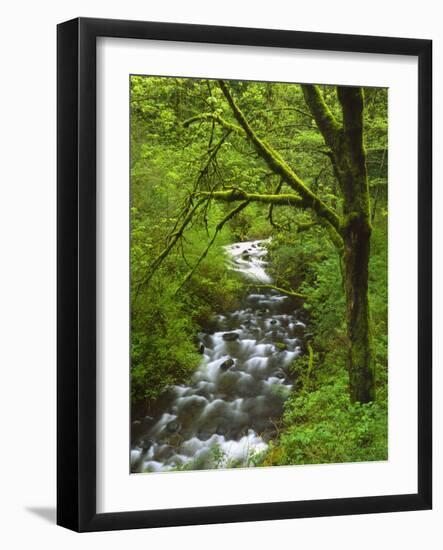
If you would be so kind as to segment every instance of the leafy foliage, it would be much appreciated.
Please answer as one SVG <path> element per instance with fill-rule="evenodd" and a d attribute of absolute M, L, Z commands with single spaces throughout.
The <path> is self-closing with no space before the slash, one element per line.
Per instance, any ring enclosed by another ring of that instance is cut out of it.
<path fill-rule="evenodd" d="M 352 462 L 387 459 L 387 256 L 386 219 L 382 215 L 375 225 L 370 270 L 370 298 L 375 347 L 377 396 L 376 401 L 367 404 L 351 403 L 347 390 L 348 376 L 345 366 L 347 349 L 344 310 L 344 294 L 340 282 L 340 264 L 334 249 L 326 242 L 305 234 L 297 240 L 292 249 L 282 236 L 273 243 L 273 263 L 276 276 L 280 266 L 287 265 L 291 249 L 301 264 L 297 272 L 301 278 L 300 289 L 306 295 L 305 308 L 309 313 L 309 328 L 313 335 L 312 345 L 315 351 L 310 369 L 308 353 L 296 360 L 291 367 L 296 379 L 295 390 L 285 404 L 285 412 L 277 440 L 272 443 L 261 465 L 280 465 Z"/>
<path fill-rule="evenodd" d="M 131 76 L 131 399 L 133 414 L 151 410 L 169 387 L 189 379 L 200 359 L 195 338 L 200 329 L 209 327 L 214 313 L 234 309 L 246 288 L 234 272 L 226 269 L 222 246 L 237 240 L 272 237 L 270 259 L 275 285 L 296 290 L 305 296 L 304 306 L 309 325 L 311 351 L 291 365 L 297 378 L 292 396 L 287 400 L 279 434 L 265 456 L 250 457 L 253 465 L 295 464 L 387 459 L 387 89 L 365 89 L 365 134 L 373 229 L 369 276 L 369 290 L 376 363 L 377 401 L 363 405 L 351 403 L 347 392 L 345 306 L 340 260 L 330 235 L 312 214 L 284 205 L 275 208 L 252 202 L 222 228 L 203 261 L 198 263 L 221 221 L 233 205 L 211 201 L 209 207 L 196 208 L 196 215 L 151 277 L 150 269 L 179 230 L 188 199 L 198 190 L 209 192 L 238 188 L 250 193 L 276 194 L 288 191 L 244 137 L 210 120 L 187 124 L 189 120 L 203 113 L 217 115 L 233 126 L 237 123 L 219 86 L 212 80 Z M 329 151 L 304 100 L 300 85 L 233 81 L 228 85 L 256 133 L 283 156 L 286 162 L 332 210 L 342 213 L 343 205 Z M 340 124 L 341 111 L 334 87 L 321 85 L 323 98 Z M 215 465 L 224 459 L 216 449 L 212 458 Z"/>

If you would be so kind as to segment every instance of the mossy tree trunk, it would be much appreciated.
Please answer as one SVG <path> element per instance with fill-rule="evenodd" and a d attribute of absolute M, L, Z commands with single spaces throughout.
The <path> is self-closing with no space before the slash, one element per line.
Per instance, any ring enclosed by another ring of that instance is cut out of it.
<path fill-rule="evenodd" d="M 363 218 L 355 217 L 345 230 L 343 258 L 344 270 L 344 283 L 346 298 L 347 330 L 348 336 L 348 364 L 350 395 L 352 401 L 358 401 L 362 403 L 373 401 L 375 397 L 374 365 L 371 332 L 370 314 L 368 299 L 368 272 L 370 249 L 370 228 Z"/>
<path fill-rule="evenodd" d="M 342 107 L 343 119 L 342 126 L 337 122 L 323 101 L 318 88 L 311 86 L 303 86 L 305 98 L 331 152 L 330 156 L 343 199 L 343 213 L 340 232 L 343 240 L 343 247 L 341 252 L 346 303 L 348 346 L 348 364 L 350 395 L 352 401 L 367 402 L 375 400 L 375 387 L 374 364 L 368 294 L 368 283 L 371 233 L 369 192 L 365 151 L 363 137 L 363 110 L 364 102 L 362 88 L 350 87 L 337 87 L 338 98 Z"/>
<path fill-rule="evenodd" d="M 375 385 L 374 362 L 368 293 L 368 285 L 371 233 L 369 192 L 366 159 L 363 137 L 363 110 L 364 102 L 362 88 L 346 87 L 339 87 L 337 91 L 343 114 L 343 135 L 341 147 L 341 158 L 337 159 L 337 170 L 344 199 L 344 221 L 342 231 L 344 242 L 343 255 L 349 348 L 348 355 L 348 363 L 351 400 L 365 403 L 375 400 Z"/>

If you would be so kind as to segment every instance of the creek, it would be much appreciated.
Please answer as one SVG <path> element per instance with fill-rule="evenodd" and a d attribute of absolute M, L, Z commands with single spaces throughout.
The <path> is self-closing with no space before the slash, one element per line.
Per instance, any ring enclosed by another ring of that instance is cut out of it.
<path fill-rule="evenodd" d="M 284 402 L 290 393 L 293 382 L 290 365 L 302 352 L 305 325 L 293 299 L 263 285 L 271 284 L 272 280 L 267 271 L 267 241 L 258 240 L 231 244 L 225 247 L 228 268 L 240 272 L 254 291 L 246 294 L 238 310 L 217 315 L 212 331 L 199 333 L 199 348 L 202 355 L 200 364 L 188 384 L 173 387 L 164 409 L 154 417 L 146 417 L 133 423 L 131 453 L 131 472 L 155 472 L 182 469 L 201 469 L 254 466 L 254 460 L 267 448 L 269 440 L 276 436 L 276 426 L 282 415 Z"/>

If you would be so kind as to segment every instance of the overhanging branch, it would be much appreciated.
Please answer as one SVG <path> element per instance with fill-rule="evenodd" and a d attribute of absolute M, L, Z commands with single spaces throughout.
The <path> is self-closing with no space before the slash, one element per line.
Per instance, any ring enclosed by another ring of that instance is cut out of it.
<path fill-rule="evenodd" d="M 248 122 L 240 109 L 237 105 L 228 88 L 224 81 L 219 80 L 219 85 L 227 100 L 233 112 L 235 118 L 256 150 L 275 174 L 280 175 L 283 180 L 295 191 L 299 194 L 303 202 L 303 207 L 308 207 L 313 209 L 317 215 L 325 219 L 338 231 L 340 227 L 340 223 L 339 218 L 335 212 L 320 199 L 316 194 L 311 191 L 301 179 L 289 166 L 278 153 L 267 143 L 263 140 L 259 138 Z"/>
<path fill-rule="evenodd" d="M 225 191 L 201 192 L 196 196 L 228 202 L 243 201 L 256 202 L 284 206 L 296 206 L 302 208 L 309 207 L 304 200 L 296 195 L 291 193 L 283 194 L 271 194 L 249 193 L 240 189 L 233 188 Z"/>

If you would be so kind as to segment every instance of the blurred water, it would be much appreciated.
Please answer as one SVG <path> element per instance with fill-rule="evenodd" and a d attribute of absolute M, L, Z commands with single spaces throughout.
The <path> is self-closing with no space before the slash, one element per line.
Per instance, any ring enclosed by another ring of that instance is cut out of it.
<path fill-rule="evenodd" d="M 298 317 L 294 305 L 288 297 L 267 288 L 247 295 L 241 309 L 216 316 L 214 333 L 199 333 L 202 360 L 189 385 L 174 387 L 172 397 L 164 410 L 155 418 L 148 417 L 133 423 L 133 444 L 131 450 L 131 472 L 155 472 L 181 468 L 204 469 L 217 467 L 252 466 L 254 455 L 266 449 L 268 440 L 275 436 L 275 420 L 281 417 L 284 402 L 291 388 L 290 364 L 300 353 L 305 326 Z M 258 285 L 272 283 L 266 269 L 267 241 L 258 240 L 233 244 L 226 247 L 229 268 L 240 272 L 249 280 Z"/>

